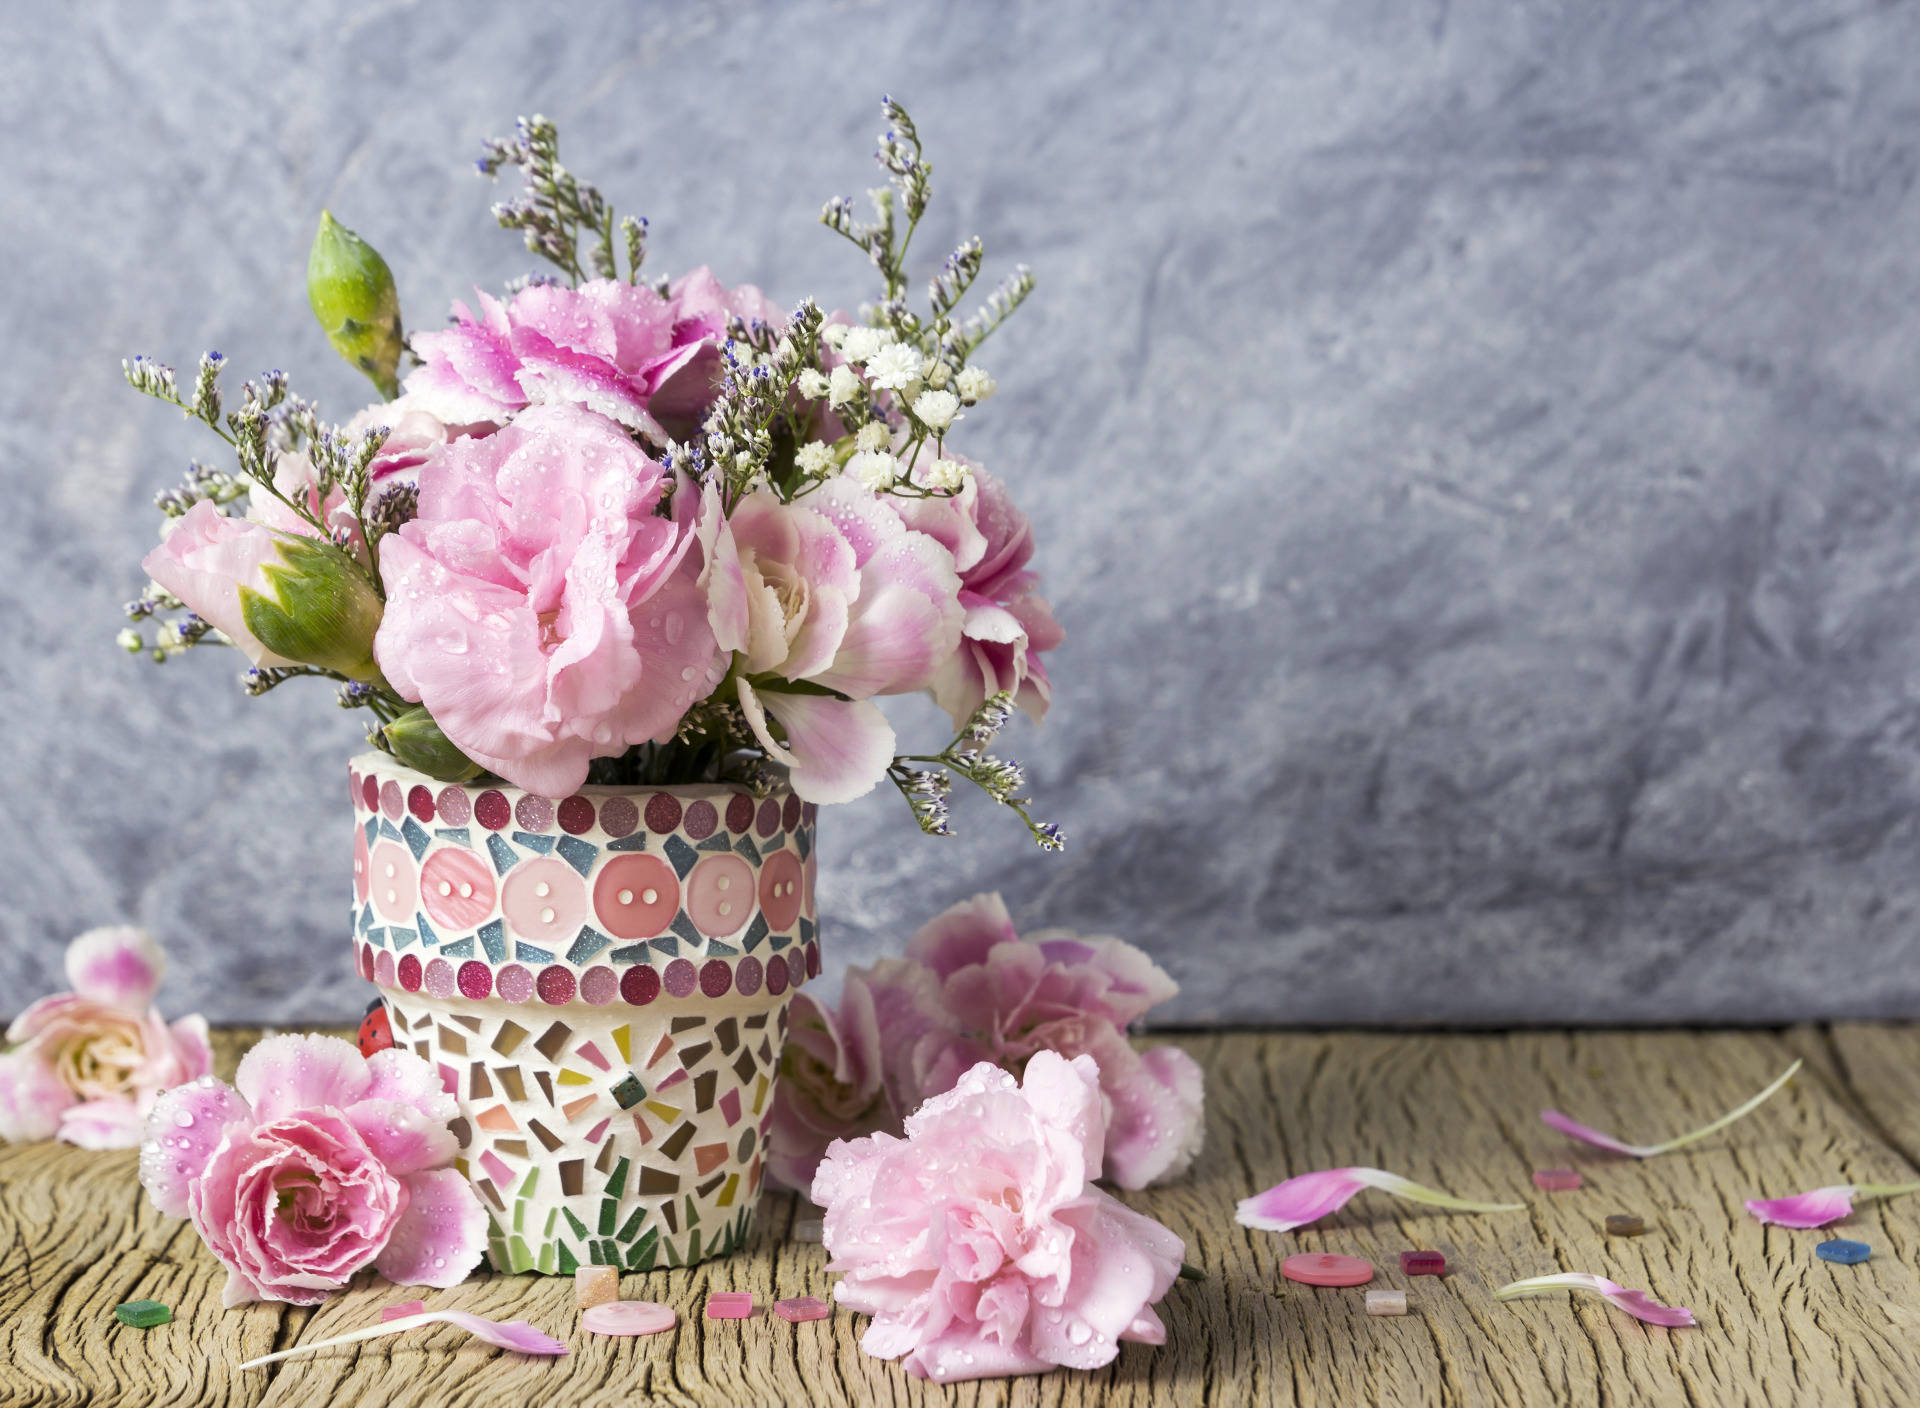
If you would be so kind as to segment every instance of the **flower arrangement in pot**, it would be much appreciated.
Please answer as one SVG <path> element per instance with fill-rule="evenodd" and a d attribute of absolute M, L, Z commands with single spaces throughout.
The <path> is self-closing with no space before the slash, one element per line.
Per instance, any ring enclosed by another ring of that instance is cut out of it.
<path fill-rule="evenodd" d="M 995 391 L 974 353 L 1033 287 L 1022 269 L 962 317 L 983 256 L 977 239 L 958 247 L 931 280 L 925 312 L 910 301 L 905 254 L 928 205 L 930 171 L 909 115 L 889 101 L 871 224 L 838 199 L 821 216 L 879 269 L 884 293 L 855 319 L 804 302 L 785 314 L 752 286 L 725 287 L 705 267 L 659 283 L 642 279 L 647 230 L 559 164 L 554 127 L 537 116 L 485 149 L 482 174 L 519 167 L 526 189 L 494 212 L 558 271 L 460 305 L 445 329 L 404 335 L 392 273 L 371 246 L 323 215 L 308 269 L 311 304 L 336 349 L 373 379 L 384 399 L 331 426 L 274 371 L 223 398 L 221 356 L 207 353 L 189 385 L 145 358 L 127 363 L 128 379 L 228 442 L 233 467 L 198 465 L 158 499 L 167 520 L 122 644 L 157 660 L 218 643 L 241 651 L 250 695 L 304 676 L 334 681 L 342 707 L 369 711 L 368 751 L 352 760 L 354 961 L 384 996 L 394 1042 L 430 1063 L 456 1104 L 457 1161 L 488 1214 L 491 1257 L 500 1269 L 567 1272 L 586 1262 L 636 1269 L 689 1264 L 740 1244 L 758 1194 L 790 997 L 821 970 L 814 890 L 816 809 L 892 782 L 925 832 L 944 834 L 956 775 L 1015 811 L 1042 847 L 1058 848 L 1059 830 L 1029 816 L 1020 770 L 988 749 L 1016 708 L 1039 719 L 1050 698 L 1044 655 L 1062 639 L 1032 572 L 1033 533 L 1000 481 L 948 446 L 957 422 Z M 924 690 L 952 716 L 953 736 L 933 752 L 903 756 L 875 698 Z"/>

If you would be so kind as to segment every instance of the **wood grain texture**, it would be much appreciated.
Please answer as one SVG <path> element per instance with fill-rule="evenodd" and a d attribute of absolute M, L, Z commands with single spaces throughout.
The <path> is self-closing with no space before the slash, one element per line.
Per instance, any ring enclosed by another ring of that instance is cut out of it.
<path fill-rule="evenodd" d="M 668 1336 L 618 1341 L 575 1332 L 569 1281 L 490 1276 L 426 1297 L 430 1304 L 527 1319 L 570 1340 L 565 1359 L 525 1360 L 435 1328 L 236 1375 L 231 1366 L 256 1353 L 361 1327 L 413 1292 L 369 1280 L 312 1312 L 266 1305 L 220 1310 L 221 1273 L 187 1227 L 145 1207 L 130 1153 L 97 1154 L 49 1145 L 0 1148 L 0 1404 L 436 1405 L 839 1404 L 1032 1406 L 1302 1403 L 1413 1405 L 1893 1403 L 1920 1399 L 1920 1197 L 1863 1205 L 1843 1233 L 1874 1245 L 1872 1261 L 1844 1268 L 1814 1258 L 1822 1233 L 1760 1227 L 1741 1202 L 1827 1183 L 1920 1177 L 1920 1028 L 1859 1026 L 1739 1033 L 1219 1034 L 1180 1038 L 1209 1071 L 1209 1142 L 1195 1174 L 1176 1186 L 1126 1197 L 1184 1236 L 1207 1281 L 1176 1284 L 1161 1307 L 1171 1333 L 1167 1347 L 1128 1346 L 1107 1371 L 933 1388 L 859 1352 L 860 1316 L 792 1326 L 763 1310 L 747 1322 L 707 1322 L 698 1314 L 708 1292 L 744 1288 L 761 1299 L 829 1291 L 823 1248 L 790 1240 L 795 1200 L 770 1196 L 747 1252 L 688 1271 L 626 1276 L 622 1294 L 677 1305 L 683 1323 Z M 1369 1193 L 1324 1222 L 1287 1236 L 1247 1231 L 1231 1221 L 1235 1201 L 1292 1173 L 1349 1163 L 1382 1166 L 1468 1197 L 1528 1202 L 1522 1214 L 1448 1215 Z M 1546 1105 L 1639 1141 L 1698 1125 L 1761 1087 L 1797 1056 L 1809 1057 L 1805 1072 L 1757 1116 L 1689 1150 L 1640 1164 L 1576 1149 L 1536 1119 Z M 1671 1332 L 1643 1326 L 1589 1296 L 1495 1304 L 1490 1293 L 1506 1280 L 1560 1270 L 1593 1270 L 1697 1311 L 1699 1329 Z M 1405 1319 L 1366 1318 L 1362 1290 L 1316 1290 L 1283 1280 L 1278 1264 L 1296 1250 L 1364 1255 L 1381 1270 L 1374 1284 L 1409 1290 Z M 117 1326 L 111 1306 L 139 1296 L 166 1301 L 176 1321 L 147 1333 Z M 1397 1252 L 1438 1247 L 1454 1269 L 1445 1279 L 1402 1277 Z M 1552 1196 L 1531 1188 L 1530 1170 L 1551 1164 L 1579 1167 L 1587 1186 Z M 1645 1237 L 1606 1238 L 1601 1220 L 1616 1210 L 1645 1217 Z M 227 1069 L 247 1034 L 226 1033 L 220 1047 Z"/>

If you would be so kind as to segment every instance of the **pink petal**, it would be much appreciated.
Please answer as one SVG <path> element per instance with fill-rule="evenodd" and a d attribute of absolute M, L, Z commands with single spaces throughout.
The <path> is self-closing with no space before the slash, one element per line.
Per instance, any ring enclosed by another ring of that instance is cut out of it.
<path fill-rule="evenodd" d="M 409 1201 L 385 1248 L 375 1260 L 376 1269 L 389 1280 L 403 1284 L 422 1284 L 442 1288 L 459 1284 L 478 1266 L 487 1239 L 488 1217 L 466 1178 L 452 1168 L 413 1173 L 404 1179 Z"/>
<path fill-rule="evenodd" d="M 1690 1309 L 1665 1305 L 1652 1299 L 1647 1292 L 1628 1289 L 1609 1279 L 1592 1273 L 1571 1272 L 1540 1276 L 1511 1283 L 1495 1291 L 1496 1302 L 1548 1293 L 1558 1289 L 1585 1290 L 1595 1292 L 1626 1313 L 1645 1322 L 1669 1328 L 1691 1327 L 1697 1323 Z"/>
<path fill-rule="evenodd" d="M 1366 1186 L 1349 1167 L 1301 1174 L 1239 1203 L 1235 1219 L 1242 1225 L 1262 1230 L 1288 1231 L 1315 1221 L 1340 1209 Z"/>
<path fill-rule="evenodd" d="M 161 1093 L 148 1119 L 146 1129 L 148 1144 L 142 1148 L 138 1175 L 157 1209 L 167 1216 L 184 1217 L 189 1214 L 188 1193 L 192 1181 L 199 1178 L 231 1125 L 251 1123 L 251 1112 L 236 1091 L 208 1076 Z"/>
<path fill-rule="evenodd" d="M 388 1171 L 398 1177 L 449 1164 L 458 1155 L 459 1144 L 445 1121 L 430 1118 L 411 1105 L 384 1100 L 361 1100 L 342 1112 Z"/>
<path fill-rule="evenodd" d="M 62 1141 L 78 1147 L 97 1150 L 131 1148 L 139 1144 L 146 1125 L 146 1113 L 139 1102 L 129 1099 L 100 1098 L 70 1106 L 62 1112 L 58 1137 Z"/>
<path fill-rule="evenodd" d="M 497 1322 L 475 1314 L 452 1310 L 438 1310 L 386 1321 L 368 1328 L 301 1345 L 239 1364 L 238 1368 L 244 1370 L 333 1347 L 360 1342 L 438 1323 L 451 1324 L 490 1344 L 521 1353 L 541 1355 L 563 1355 L 569 1352 L 566 1345 L 523 1321 Z"/>
<path fill-rule="evenodd" d="M 66 973 L 72 990 L 83 997 L 136 1012 L 145 1012 L 158 989 L 165 969 L 165 954 L 147 932 L 133 927 L 103 927 L 83 933 L 69 944 L 65 956 Z"/>
<path fill-rule="evenodd" d="M 381 1312 L 381 1318 L 383 1322 L 405 1318 L 424 1313 L 426 1309 L 424 1301 L 415 1299 L 383 1308 Z"/>
<path fill-rule="evenodd" d="M 757 692 L 743 678 L 738 681 L 741 703 L 750 727 L 771 756 L 789 766 L 792 789 L 805 800 L 825 805 L 850 801 L 866 794 L 884 777 L 894 754 L 895 734 L 878 708 L 869 701 L 844 701 L 825 696 Z M 788 741 L 784 747 L 774 740 L 765 721 L 769 711 L 780 722 Z"/>
<path fill-rule="evenodd" d="M 372 1084 L 367 1061 L 353 1044 L 339 1038 L 319 1035 L 281 1034 L 265 1038 L 249 1050 L 240 1062 L 234 1085 L 251 1107 L 256 1119 L 263 1123 L 315 1106 L 346 1107 L 366 1098 Z"/>
<path fill-rule="evenodd" d="M 1858 1189 L 1853 1185 L 1839 1185 L 1810 1190 L 1790 1197 L 1768 1200 L 1747 1200 L 1745 1206 L 1759 1222 L 1800 1229 L 1815 1228 L 1847 1217 L 1853 1212 L 1852 1201 Z"/>
<path fill-rule="evenodd" d="M 62 1112 L 76 1101 L 49 1063 L 33 1047 L 22 1047 L 0 1055 L 0 1138 L 15 1144 L 51 1139 L 58 1129 Z"/>
<path fill-rule="evenodd" d="M 1638 1158 L 1653 1157 L 1696 1142 L 1741 1119 L 1764 1103 L 1785 1086 L 1800 1069 L 1804 1061 L 1796 1059 L 1785 1071 L 1765 1088 L 1738 1106 L 1703 1126 L 1653 1145 L 1632 1145 L 1573 1120 L 1557 1110 L 1543 1110 L 1540 1117 L 1548 1125 L 1579 1140 L 1621 1155 Z"/>
<path fill-rule="evenodd" d="M 1101 1057 L 1102 1085 L 1114 1104 L 1105 1158 L 1106 1175 L 1123 1188 L 1136 1189 L 1178 1177 L 1190 1167 L 1201 1146 L 1204 1103 L 1204 1078 L 1193 1057 L 1178 1047 L 1164 1044 L 1136 1054 L 1131 1063 L 1121 1057 L 1110 1072 L 1107 1059 Z M 1123 1088 L 1114 1078 L 1123 1071 L 1131 1077 Z M 1125 1037 L 1116 1038 L 1125 1047 Z"/>
<path fill-rule="evenodd" d="M 443 1124 L 459 1114 L 457 1101 L 445 1092 L 440 1077 L 430 1064 L 413 1053 L 396 1046 L 379 1052 L 365 1061 L 371 1082 L 362 1099 L 388 1101 L 410 1106 L 429 1119 Z"/>
<path fill-rule="evenodd" d="M 1018 941 L 1016 931 L 1000 893 L 980 893 L 955 905 L 926 922 L 907 944 L 906 957 L 932 969 L 942 980 L 968 966 L 984 963 L 991 948 Z"/>
<path fill-rule="evenodd" d="M 1635 1146 L 1630 1146 L 1614 1137 L 1593 1129 L 1556 1110 L 1543 1110 L 1540 1117 L 1545 1123 L 1559 1131 L 1588 1144 L 1628 1157 L 1635 1157 Z"/>
<path fill-rule="evenodd" d="M 168 1029 L 173 1040 L 176 1058 L 181 1066 L 182 1080 L 193 1080 L 211 1073 L 213 1064 L 209 1026 L 205 1018 L 198 1014 L 192 1014 L 170 1023 Z"/>

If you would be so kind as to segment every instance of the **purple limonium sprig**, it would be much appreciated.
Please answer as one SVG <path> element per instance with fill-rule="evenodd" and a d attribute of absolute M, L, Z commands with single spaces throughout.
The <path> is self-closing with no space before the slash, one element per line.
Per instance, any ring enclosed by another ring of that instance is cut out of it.
<path fill-rule="evenodd" d="M 1819 1227 L 1852 1215 L 1854 1199 L 1885 1197 L 1920 1191 L 1920 1180 L 1897 1184 L 1875 1185 L 1837 1185 L 1809 1190 L 1789 1197 L 1774 1199 L 1749 1199 L 1745 1204 L 1749 1212 L 1762 1223 L 1800 1229 Z"/>
<path fill-rule="evenodd" d="M 1237 1203 L 1236 1220 L 1241 1226 L 1270 1231 L 1289 1231 L 1334 1213 L 1365 1188 L 1375 1188 L 1409 1200 L 1454 1211 L 1500 1212 L 1525 1210 L 1525 1204 L 1476 1202 L 1464 1200 L 1389 1172 L 1369 1167 L 1343 1167 L 1299 1175 Z"/>
<path fill-rule="evenodd" d="M 1628 1289 L 1611 1280 L 1592 1273 L 1569 1272 L 1535 1277 L 1509 1283 L 1495 1292 L 1495 1301 L 1504 1301 L 1544 1294 L 1560 1289 L 1585 1290 L 1595 1292 L 1626 1313 L 1644 1322 L 1669 1328 L 1690 1327 L 1697 1325 L 1693 1312 L 1685 1307 L 1668 1306 L 1654 1300 L 1644 1291 Z"/>
<path fill-rule="evenodd" d="M 1784 1073 L 1752 1098 L 1706 1125 L 1657 1144 L 1634 1145 L 1580 1123 L 1556 1109 L 1541 1111 L 1541 1120 L 1555 1129 L 1583 1142 L 1624 1156 L 1644 1159 L 1667 1153 L 1702 1139 L 1746 1116 L 1777 1093 L 1799 1070 L 1804 1062 L 1796 1060 Z"/>

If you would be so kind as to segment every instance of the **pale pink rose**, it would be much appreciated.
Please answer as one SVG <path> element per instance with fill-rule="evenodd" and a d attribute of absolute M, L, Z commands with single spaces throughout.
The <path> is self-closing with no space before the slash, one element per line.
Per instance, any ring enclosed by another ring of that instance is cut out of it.
<path fill-rule="evenodd" d="M 390 1281 L 443 1287 L 459 1284 L 478 1264 L 486 1242 L 487 1215 L 464 1177 L 451 1166 L 459 1148 L 448 1126 L 458 1107 L 428 1063 L 397 1047 L 364 1059 L 352 1044 L 333 1037 L 284 1035 L 264 1039 L 242 1059 L 233 1088 L 209 1077 L 166 1092 L 151 1113 L 139 1176 L 159 1211 L 187 1218 L 228 1272 L 222 1303 L 229 1306 L 257 1300 L 316 1304 L 370 1265 Z"/>
<path fill-rule="evenodd" d="M 835 479 L 791 504 L 764 489 L 744 497 L 727 519 L 717 518 L 718 499 L 707 500 L 701 531 L 714 563 L 708 590 L 714 634 L 722 648 L 745 656 L 736 687 L 747 722 L 768 754 L 788 767 L 794 791 L 810 802 L 836 803 L 862 796 L 883 778 L 894 753 L 894 733 L 871 697 L 923 689 L 958 645 L 963 617 L 951 554 L 927 534 L 912 531 L 877 495 L 846 479 Z M 786 690 L 781 682 L 823 687 L 845 697 Z"/>
<path fill-rule="evenodd" d="M 1024 569 L 1035 551 L 1031 523 L 1012 501 L 1001 481 L 985 471 L 974 467 L 965 486 L 956 495 L 891 499 L 909 526 L 935 537 L 952 553 L 962 582 L 959 598 L 965 612 L 962 643 L 942 665 L 931 684 L 932 695 L 959 728 L 989 695 L 1006 690 L 1035 722 L 1045 716 L 1052 690 L 1042 655 L 1063 643 L 1064 634 L 1039 590 L 1039 575 Z"/>
<path fill-rule="evenodd" d="M 1101 1087 L 1109 1102 L 1106 1177 L 1132 1189 L 1184 1174 L 1199 1150 L 1203 1129 L 1203 1090 L 1200 1069 L 1187 1053 L 1169 1045 L 1138 1053 L 1126 1036 L 1126 1027 L 1178 992 L 1178 985 L 1141 950 L 1116 938 L 1085 938 L 1055 929 L 1019 939 L 999 894 L 983 894 L 953 907 L 926 924 L 907 945 L 907 959 L 927 967 L 940 983 L 939 1007 L 952 1024 L 950 1031 L 933 1030 L 918 1037 L 913 1060 L 926 1095 L 943 1089 L 976 1060 L 987 1059 L 1015 1071 L 1040 1049 L 1093 1057 L 1099 1066 Z"/>
<path fill-rule="evenodd" d="M 0 1138 L 15 1142 L 54 1138 L 92 1149 L 135 1146 L 160 1090 L 204 1075 L 212 1066 L 207 1023 L 198 1014 L 167 1024 L 151 1003 L 164 971 L 164 954 L 150 936 L 137 929 L 116 927 L 92 930 L 73 940 L 66 951 L 66 970 L 72 992 L 36 1000 L 12 1022 L 5 1035 L 14 1048 L 0 1058 Z"/>
<path fill-rule="evenodd" d="M 530 285 L 504 302 L 478 292 L 479 314 L 456 302 L 453 328 L 414 335 L 412 346 L 425 363 L 405 379 L 410 405 L 450 425 L 483 422 L 503 424 L 528 405 L 565 403 L 586 407 L 658 440 L 690 434 L 713 397 L 714 343 L 724 336 L 727 313 L 774 322 L 779 315 L 753 287 L 725 291 L 704 267 L 683 278 L 664 298 L 650 287 L 601 278 L 572 289 L 552 284 Z"/>
<path fill-rule="evenodd" d="M 965 1073 L 951 1092 L 930 1100 L 905 1120 L 906 1139 L 880 1134 L 832 1145 L 813 1182 L 812 1198 L 824 1207 L 829 1270 L 845 1273 L 834 1293 L 842 1304 L 875 1317 L 860 1341 L 866 1353 L 903 1361 L 909 1373 L 941 1382 L 1041 1372 L 1059 1366 L 1091 1370 L 1113 1361 L 1121 1340 L 1164 1344 L 1166 1328 L 1153 1308 L 1177 1277 L 1185 1251 L 1181 1238 L 1092 1185 L 1102 1162 L 1105 1123 L 1094 1061 L 1041 1052 L 1029 1062 L 1022 1082 L 986 1062 Z"/>
<path fill-rule="evenodd" d="M 405 699 L 424 702 L 445 734 L 470 758 L 529 791 L 562 798 L 583 784 L 591 758 L 620 755 L 632 744 L 671 739 L 686 709 L 712 691 L 727 667 L 710 628 L 689 504 L 685 523 L 657 516 L 665 475 L 616 424 L 591 411 L 557 405 L 531 408 L 491 437 L 448 442 L 420 466 L 419 514 L 380 544 L 387 605 L 373 648 L 385 676 Z"/>

